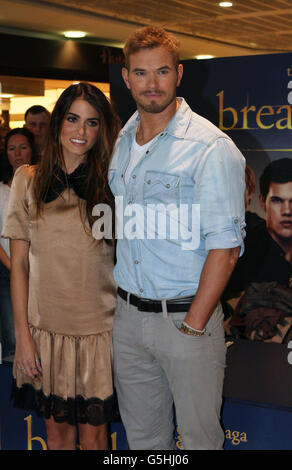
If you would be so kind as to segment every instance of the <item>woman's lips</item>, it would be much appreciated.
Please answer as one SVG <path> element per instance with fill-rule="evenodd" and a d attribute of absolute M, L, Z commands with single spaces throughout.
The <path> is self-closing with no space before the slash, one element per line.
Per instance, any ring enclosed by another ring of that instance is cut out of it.
<path fill-rule="evenodd" d="M 82 145 L 86 143 L 86 140 L 82 139 L 72 139 L 74 138 L 70 139 L 70 140 L 73 144 Z"/>

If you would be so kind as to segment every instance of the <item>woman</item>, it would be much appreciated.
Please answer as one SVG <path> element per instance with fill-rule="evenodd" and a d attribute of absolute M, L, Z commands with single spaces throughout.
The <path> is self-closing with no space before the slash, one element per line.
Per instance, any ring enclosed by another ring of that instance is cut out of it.
<path fill-rule="evenodd" d="M 24 164 L 34 163 L 36 157 L 33 136 L 31 132 L 24 128 L 16 128 L 7 133 L 4 140 L 4 149 L 1 157 L 2 173 L 2 180 L 0 183 L 0 233 L 1 233 L 7 209 L 11 186 L 14 174 L 17 168 Z M 0 237 L 0 317 L 2 337 L 2 360 L 12 361 L 15 349 L 15 342 L 12 309 L 10 291 L 10 258 L 9 241 Z"/>
<path fill-rule="evenodd" d="M 114 410 L 114 398 L 112 380 L 112 324 L 116 293 L 112 273 L 114 254 L 114 245 L 93 238 L 91 228 L 93 224 L 92 209 L 98 203 L 112 204 L 112 200 L 107 183 L 109 161 L 119 129 L 119 122 L 106 98 L 100 90 L 90 84 L 80 83 L 65 90 L 57 101 L 51 117 L 48 146 L 39 164 L 33 167 L 24 167 L 17 172 L 14 179 L 4 232 L 4 236 L 11 239 L 12 269 L 12 299 L 15 321 L 16 349 L 14 367 L 15 387 L 14 396 L 15 406 L 31 403 L 45 419 L 49 449 L 75 450 L 77 425 L 81 449 L 107 449 L 108 440 L 106 423 L 112 419 Z"/>

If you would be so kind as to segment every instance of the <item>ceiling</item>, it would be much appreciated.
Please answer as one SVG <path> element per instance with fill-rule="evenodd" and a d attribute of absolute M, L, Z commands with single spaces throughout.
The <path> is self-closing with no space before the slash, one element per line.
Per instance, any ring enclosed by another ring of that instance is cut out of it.
<path fill-rule="evenodd" d="M 292 50 L 292 0 L 234 0 L 232 8 L 220 8 L 217 0 L 0 0 L 0 32 L 31 35 L 37 37 L 60 38 L 65 30 L 80 29 L 89 33 L 85 41 L 121 47 L 129 34 L 138 27 L 146 25 L 154 25 L 161 26 L 175 34 L 181 43 L 182 58 L 189 58 L 199 54 L 210 54 L 218 57 L 288 52 Z"/>

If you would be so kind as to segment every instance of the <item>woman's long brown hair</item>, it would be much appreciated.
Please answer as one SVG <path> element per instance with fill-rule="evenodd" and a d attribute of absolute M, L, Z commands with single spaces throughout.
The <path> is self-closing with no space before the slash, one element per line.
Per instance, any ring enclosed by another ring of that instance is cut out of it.
<path fill-rule="evenodd" d="M 109 204 L 113 207 L 113 198 L 108 185 L 108 170 L 111 156 L 120 128 L 120 121 L 113 108 L 103 93 L 96 87 L 88 83 L 81 83 L 69 86 L 61 95 L 56 103 L 51 116 L 48 138 L 46 148 L 37 166 L 34 181 L 34 194 L 37 210 L 37 216 L 40 216 L 43 206 L 43 201 L 54 179 L 57 178 L 56 169 L 59 168 L 65 169 L 65 165 L 60 140 L 60 132 L 65 118 L 72 104 L 76 99 L 81 98 L 86 101 L 98 112 L 100 121 L 97 141 L 87 155 L 88 172 L 85 185 L 86 213 L 89 224 L 92 226 L 94 219 L 92 215 L 92 210 L 95 205 L 99 203 Z"/>

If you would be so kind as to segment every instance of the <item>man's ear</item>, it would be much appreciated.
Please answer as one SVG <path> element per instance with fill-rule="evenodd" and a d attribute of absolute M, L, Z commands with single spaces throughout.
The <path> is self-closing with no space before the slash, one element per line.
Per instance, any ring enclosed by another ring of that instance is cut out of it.
<path fill-rule="evenodd" d="M 177 86 L 179 86 L 183 75 L 183 66 L 184 65 L 180 64 L 178 66 L 178 71 Z"/>
<path fill-rule="evenodd" d="M 266 212 L 266 201 L 263 195 L 261 194 L 260 193 L 259 198 L 260 205 L 263 211 Z"/>
<path fill-rule="evenodd" d="M 122 70 L 122 76 L 125 83 L 128 89 L 130 89 L 130 87 L 128 77 L 128 69 L 125 67 L 123 67 Z"/>

